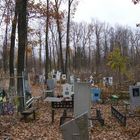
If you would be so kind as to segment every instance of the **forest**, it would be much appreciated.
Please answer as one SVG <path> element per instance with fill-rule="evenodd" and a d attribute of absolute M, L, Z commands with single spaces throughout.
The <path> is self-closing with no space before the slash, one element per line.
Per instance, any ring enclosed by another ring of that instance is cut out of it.
<path fill-rule="evenodd" d="M 140 51 L 139 47 L 140 39 L 140 34 L 138 29 L 134 29 L 130 27 L 124 26 L 117 24 L 113 27 L 107 23 L 104 23 L 95 19 L 90 23 L 83 22 L 79 23 L 74 22 L 73 18 L 79 1 L 77 0 L 73 0 L 65 1 L 61 0 L 47 1 L 25 1 L 24 4 L 21 4 L 17 1 L 9 0 L 1 1 L 0 5 L 1 13 L 0 11 L 1 17 L 0 25 L 1 27 L 1 61 L 0 59 L 1 72 L 4 73 L 9 74 L 10 76 L 14 75 L 14 69 L 17 69 L 19 75 L 25 68 L 28 72 L 32 72 L 35 74 L 45 74 L 46 80 L 49 72 L 53 69 L 62 71 L 62 73 L 79 75 L 88 76 L 91 74 L 96 75 L 97 79 L 106 76 L 115 76 L 114 79 L 115 82 L 131 81 L 139 81 L 140 77 L 139 76 L 140 67 L 139 60 Z"/>

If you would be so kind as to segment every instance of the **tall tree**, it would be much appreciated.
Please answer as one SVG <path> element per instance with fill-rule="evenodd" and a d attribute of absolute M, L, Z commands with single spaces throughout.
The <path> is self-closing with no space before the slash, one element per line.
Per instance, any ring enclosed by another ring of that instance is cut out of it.
<path fill-rule="evenodd" d="M 48 34 L 49 30 L 48 32 L 49 26 L 49 0 L 47 0 L 47 13 L 46 26 L 46 36 L 45 43 L 46 43 L 45 47 L 46 45 L 45 49 L 46 53 L 46 57 L 45 70 L 45 79 L 47 80 L 48 79 L 49 65 L 49 53 L 48 40 L 48 36 L 49 38 Z"/>
<path fill-rule="evenodd" d="M 22 77 L 22 74 L 24 70 L 24 68 L 25 62 L 24 64 L 25 56 L 25 50 L 27 42 L 27 0 L 19 0 L 18 3 L 19 1 L 18 10 L 18 56 L 17 73 L 18 78 L 17 85 L 17 92 L 20 98 L 19 99 L 20 102 L 19 111 L 22 112 L 24 108 L 23 90 L 23 81 L 21 77 Z"/>
<path fill-rule="evenodd" d="M 71 11 L 71 7 L 73 0 L 68 0 L 68 11 L 67 24 L 67 28 L 66 41 L 66 53 L 65 66 L 65 71 L 66 75 L 67 75 L 69 68 L 69 64 L 67 63 L 70 63 L 70 51 L 69 53 L 70 49 L 69 44 L 70 40 L 69 39 L 70 25 L 70 19 Z"/>
<path fill-rule="evenodd" d="M 95 30 L 96 44 L 96 62 L 95 60 L 96 64 L 96 73 L 98 76 L 100 66 L 101 64 L 101 40 L 100 42 L 101 39 L 102 26 L 103 27 L 102 23 L 99 23 L 97 20 L 94 25 L 95 26 Z"/>
<path fill-rule="evenodd" d="M 12 25 L 11 39 L 10 50 L 9 65 L 10 73 L 10 77 L 13 77 L 14 75 L 14 52 L 15 48 L 14 50 L 15 46 L 15 42 L 16 32 L 17 18 L 18 3 L 18 0 L 16 0 L 15 9 L 14 20 L 13 18 Z M 15 83 L 14 82 L 14 78 L 10 78 L 10 86 L 12 86 L 13 87 Z"/>
<path fill-rule="evenodd" d="M 63 74 L 64 72 L 64 64 L 63 55 L 62 40 L 62 31 L 61 22 L 62 18 L 61 20 L 62 16 L 60 13 L 59 9 L 61 4 L 61 0 L 59 1 L 60 0 L 55 0 L 55 4 L 54 8 L 56 17 L 55 16 L 56 20 L 57 27 L 59 42 L 59 46 L 60 50 L 59 48 L 60 52 L 60 67 Z"/>
<path fill-rule="evenodd" d="M 10 4 L 10 0 L 6 0 L 5 3 L 6 8 L 7 6 L 6 11 L 4 14 L 5 14 L 5 21 L 4 21 L 6 26 L 5 29 L 5 35 L 3 45 L 3 69 L 5 73 L 7 72 L 8 68 L 8 29 L 10 22 L 10 9 L 11 11 L 10 7 L 11 5 Z"/>

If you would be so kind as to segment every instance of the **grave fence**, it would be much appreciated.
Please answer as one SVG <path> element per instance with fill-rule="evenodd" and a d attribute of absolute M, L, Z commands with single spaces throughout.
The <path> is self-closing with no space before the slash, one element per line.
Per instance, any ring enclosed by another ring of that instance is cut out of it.
<path fill-rule="evenodd" d="M 126 126 L 126 118 L 127 120 L 126 116 L 121 113 L 116 109 L 112 106 L 111 107 L 111 112 L 112 116 L 114 116 L 118 121 L 118 122 L 124 126 Z"/>

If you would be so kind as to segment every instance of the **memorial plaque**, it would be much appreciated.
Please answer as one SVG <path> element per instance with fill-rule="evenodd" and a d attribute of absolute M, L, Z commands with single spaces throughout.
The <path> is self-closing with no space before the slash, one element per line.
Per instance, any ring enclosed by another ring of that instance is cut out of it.
<path fill-rule="evenodd" d="M 90 88 L 88 83 L 74 83 L 74 116 L 76 117 L 84 113 L 84 112 L 88 112 L 88 116 L 90 117 L 90 111 L 91 99 Z"/>
<path fill-rule="evenodd" d="M 72 120 L 63 124 L 62 126 L 61 124 L 62 133 L 64 140 L 89 140 L 88 127 L 88 113 L 84 113 Z"/>
<path fill-rule="evenodd" d="M 72 85 L 71 85 L 67 83 L 63 85 L 63 92 L 62 93 L 63 97 L 69 97 L 70 98 L 73 93 L 72 92 Z"/>
<path fill-rule="evenodd" d="M 137 108 L 138 107 L 140 107 L 140 86 L 136 86 L 138 85 L 134 86 L 130 86 L 129 88 L 130 100 L 130 106 L 131 110 L 133 110 Z"/>

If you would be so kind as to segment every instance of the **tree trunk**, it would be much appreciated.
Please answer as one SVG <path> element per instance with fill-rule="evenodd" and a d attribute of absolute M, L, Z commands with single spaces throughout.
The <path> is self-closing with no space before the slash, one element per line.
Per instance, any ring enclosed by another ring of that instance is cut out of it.
<path fill-rule="evenodd" d="M 59 13 L 59 11 L 58 0 L 55 0 L 55 7 L 56 5 L 55 9 L 56 7 L 55 11 L 57 16 L 56 15 L 56 20 L 58 35 L 59 41 L 60 55 L 60 67 L 63 74 L 64 72 L 64 65 L 63 58 L 63 54 L 62 50 L 63 52 L 62 45 L 62 36 L 61 32 L 60 21 L 59 16 L 60 18 Z M 58 57 L 58 59 L 59 59 L 59 58 Z"/>
<path fill-rule="evenodd" d="M 46 41 L 45 39 L 46 46 L 45 51 L 46 49 L 46 57 L 45 70 L 45 80 L 49 79 L 48 78 L 49 66 L 49 54 L 48 41 L 48 34 L 49 20 L 49 0 L 47 0 L 47 13 L 46 26 Z"/>
<path fill-rule="evenodd" d="M 25 49 L 27 42 L 26 44 L 27 40 L 27 18 L 26 20 L 27 12 L 27 0 L 21 0 L 19 1 L 18 10 L 18 56 L 17 73 L 18 78 L 17 83 L 17 91 L 19 98 L 20 96 L 19 101 L 20 101 L 19 110 L 21 113 L 24 109 L 24 100 L 23 95 L 24 97 L 23 88 L 23 83 L 22 74 L 24 70 L 24 66 L 25 54 Z"/>
<path fill-rule="evenodd" d="M 7 49 L 8 45 L 7 47 L 7 42 L 8 28 L 8 23 L 6 23 L 5 36 L 3 44 L 3 69 L 6 74 L 6 72 L 8 67 L 8 63 L 7 60 L 8 62 L 8 57 L 7 52 L 8 50 Z"/>
<path fill-rule="evenodd" d="M 67 64 L 71 62 L 69 62 L 70 58 L 70 54 L 69 49 L 70 49 L 69 44 L 69 39 L 70 25 L 70 14 L 71 8 L 70 10 L 71 6 L 71 2 L 72 4 L 71 0 L 69 0 L 68 3 L 68 12 L 67 25 L 67 29 L 66 42 L 66 54 L 65 67 L 65 74 L 67 75 L 69 67 L 69 64 Z"/>
<path fill-rule="evenodd" d="M 17 6 L 18 8 L 17 4 L 18 4 L 16 0 L 15 11 L 15 13 L 14 18 L 12 22 L 12 26 L 11 39 L 10 50 L 9 65 L 10 73 L 10 77 L 13 77 L 14 75 L 14 56 L 15 42 L 16 32 L 17 18 Z M 10 85 L 8 86 L 12 87 L 16 85 L 15 84 L 14 78 L 10 78 Z"/>

